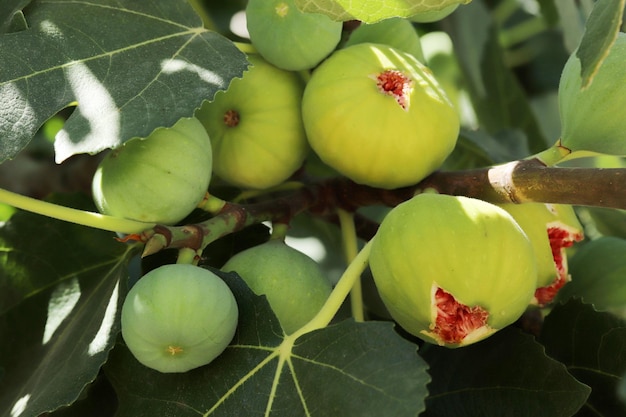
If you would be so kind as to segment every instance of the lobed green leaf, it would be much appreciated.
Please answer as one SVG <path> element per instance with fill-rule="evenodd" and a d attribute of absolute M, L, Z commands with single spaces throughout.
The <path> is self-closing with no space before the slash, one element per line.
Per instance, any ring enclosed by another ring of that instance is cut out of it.
<path fill-rule="evenodd" d="M 157 127 L 173 125 L 179 118 L 191 116 L 204 100 L 211 100 L 216 92 L 227 88 L 232 78 L 241 76 L 247 65 L 245 55 L 236 48 L 233 43 L 220 35 L 203 29 L 201 20 L 187 2 L 180 0 L 154 3 L 125 0 L 120 1 L 80 2 L 57 0 L 32 1 L 25 16 L 29 29 L 0 36 L 0 130 L 0 162 L 13 157 L 26 145 L 46 120 L 65 107 L 77 106 L 64 127 L 57 135 L 55 143 L 56 161 L 60 162 L 77 153 L 94 153 L 116 146 L 133 137 L 146 137 Z"/>

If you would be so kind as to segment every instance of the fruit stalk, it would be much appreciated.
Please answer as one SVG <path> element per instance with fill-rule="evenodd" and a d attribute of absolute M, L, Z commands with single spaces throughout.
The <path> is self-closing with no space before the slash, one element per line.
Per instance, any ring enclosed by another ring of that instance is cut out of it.
<path fill-rule="evenodd" d="M 147 223 L 105 215 L 87 211 L 75 209 L 40 200 L 25 196 L 2 189 L 0 189 L 0 202 L 13 206 L 13 207 L 52 218 L 103 230 L 127 234 L 140 233 L 154 227 L 154 223 Z"/>
<path fill-rule="evenodd" d="M 337 211 L 340 224 L 344 254 L 344 256 L 348 265 L 355 259 L 358 253 L 358 245 L 353 213 L 341 209 Z M 361 280 L 356 280 L 350 292 L 351 310 L 353 319 L 358 322 L 362 322 L 365 320 L 364 315 Z"/>

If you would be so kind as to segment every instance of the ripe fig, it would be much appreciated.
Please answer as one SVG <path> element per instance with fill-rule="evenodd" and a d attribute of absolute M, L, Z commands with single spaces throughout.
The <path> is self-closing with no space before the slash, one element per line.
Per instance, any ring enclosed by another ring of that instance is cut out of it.
<path fill-rule="evenodd" d="M 424 56 L 422 50 L 420 39 L 416 31 L 411 22 L 406 19 L 396 17 L 388 19 L 371 24 L 361 23 L 350 35 L 343 47 L 347 47 L 361 43 L 375 43 L 384 44 L 410 54 L 423 63 L 425 62 Z"/>
<path fill-rule="evenodd" d="M 249 55 L 248 59 L 252 65 L 242 78 L 233 80 L 227 91 L 218 92 L 213 102 L 205 102 L 196 113 L 196 117 L 202 122 L 210 137 L 213 153 L 213 170 L 215 174 L 229 183 L 243 188 L 264 189 L 280 184 L 295 172 L 302 164 L 309 149 L 305 134 L 301 116 L 301 103 L 304 86 L 297 74 L 280 69 L 270 64 L 258 55 Z"/>
<path fill-rule="evenodd" d="M 382 44 L 361 43 L 336 51 L 315 70 L 305 89 L 302 105 L 304 125 L 310 145 L 323 162 L 358 183 L 389 189 L 407 186 L 418 182 L 439 167 L 454 148 L 459 130 L 459 117 L 453 106 L 428 69 L 411 55 Z"/>
<path fill-rule="evenodd" d="M 572 207 L 568 205 L 533 203 L 523 204 L 504 204 L 500 206 L 511 214 L 527 235 L 533 245 L 537 262 L 538 277 L 537 286 L 533 303 L 542 306 L 549 304 L 564 285 L 571 280 L 568 270 L 567 256 L 565 250 L 576 242 L 583 239 L 583 229 Z"/>
<path fill-rule="evenodd" d="M 523 231 L 510 215 L 500 207 L 477 199 L 435 194 L 420 194 L 392 209 L 384 219 L 372 243 L 370 265 L 376 286 L 384 303 L 394 320 L 408 332 L 426 341 L 449 347 L 460 347 L 479 341 L 517 320 L 524 312 L 533 296 L 536 286 L 536 266 L 532 245 Z"/>
<path fill-rule="evenodd" d="M 626 155 L 626 124 L 622 113 L 626 105 L 626 67 L 623 63 L 626 59 L 626 34 L 620 32 L 615 42 L 599 68 L 591 84 L 582 91 L 581 63 L 574 50 L 562 70 L 558 93 L 561 124 L 561 145 L 573 151 L 589 151 L 597 153 L 619 155 Z"/>
<path fill-rule="evenodd" d="M 328 298 L 331 290 L 331 284 L 315 261 L 303 253 L 287 245 L 283 241 L 277 240 L 270 241 L 235 254 L 221 269 L 226 272 L 236 271 L 248 285 L 252 291 L 259 295 L 265 295 L 286 334 L 290 334 L 304 325 L 314 317 Z"/>
<path fill-rule="evenodd" d="M 316 13 L 303 13 L 297 7 L 294 0 L 249 0 L 246 8 L 247 26 L 251 42 L 258 52 L 268 61 L 279 68 L 296 71 L 313 68 L 334 50 L 341 38 L 342 26 L 341 22 L 331 20 L 328 16 Z"/>
<path fill-rule="evenodd" d="M 212 170 L 212 151 L 209 137 L 201 123 L 196 118 L 183 118 L 170 128 L 159 128 L 146 138 L 134 138 L 108 153 L 98 167 L 92 181 L 93 198 L 97 209 L 104 214 L 146 222 L 166 224 L 173 224 L 183 219 L 201 202 L 208 188 Z"/>
<path fill-rule="evenodd" d="M 138 361 L 148 367 L 164 373 L 174 373 L 185 372 L 194 368 L 208 364 L 221 354 L 233 338 L 238 323 L 238 309 L 235 298 L 226 283 L 215 274 L 205 269 L 187 264 L 173 264 L 159 267 L 147 273 L 129 291 L 122 307 L 121 320 L 122 335 L 127 346 Z"/>

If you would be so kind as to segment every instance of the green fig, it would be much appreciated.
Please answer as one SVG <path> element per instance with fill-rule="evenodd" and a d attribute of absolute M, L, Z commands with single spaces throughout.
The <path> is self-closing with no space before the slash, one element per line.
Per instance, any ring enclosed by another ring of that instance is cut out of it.
<path fill-rule="evenodd" d="M 127 346 L 136 359 L 145 366 L 164 373 L 175 373 L 184 372 L 208 364 L 221 354 L 233 338 L 238 323 L 238 308 L 233 294 L 225 282 L 212 272 L 196 266 L 185 264 L 173 264 L 159 267 L 147 273 L 129 291 L 123 304 L 121 316 L 122 336 Z"/>
<path fill-rule="evenodd" d="M 236 271 L 248 285 L 252 291 L 259 295 L 265 295 L 270 305 L 285 332 L 289 334 L 300 328 L 314 317 L 326 301 L 331 291 L 331 284 L 315 261 L 303 253 L 287 245 L 281 240 L 271 240 L 263 244 L 255 246 L 234 255 L 221 269 L 226 272 Z"/>
<path fill-rule="evenodd" d="M 384 44 L 410 54 L 417 58 L 420 62 L 424 63 L 425 61 L 419 36 L 409 20 L 397 17 L 388 19 L 372 24 L 361 23 L 350 35 L 344 46 L 345 47 L 362 43 L 375 43 Z"/>
<path fill-rule="evenodd" d="M 500 206 L 511 214 L 528 236 L 534 248 L 537 262 L 538 278 L 537 287 L 533 304 L 544 306 L 552 302 L 554 298 L 561 288 L 571 280 L 568 267 L 566 248 L 571 247 L 574 243 L 583 239 L 583 229 L 572 207 L 568 205 L 533 203 L 526 203 L 522 204 L 504 204 Z"/>
<path fill-rule="evenodd" d="M 170 128 L 159 128 L 146 138 L 134 138 L 108 153 L 98 166 L 92 181 L 92 189 L 94 201 L 97 208 L 103 214 L 145 222 L 168 224 L 173 224 L 183 219 L 201 202 L 206 193 L 210 182 L 212 170 L 212 153 L 210 139 L 201 123 L 196 118 L 183 118 Z"/>
<path fill-rule="evenodd" d="M 420 194 L 392 209 L 383 220 L 372 243 L 370 265 L 376 286 L 384 303 L 394 320 L 408 332 L 426 341 L 449 347 L 459 347 L 478 342 L 517 320 L 525 311 L 534 294 L 537 281 L 537 274 L 533 248 L 527 236 L 511 216 L 500 207 L 477 199 L 435 194 Z"/>
<path fill-rule="evenodd" d="M 246 8 L 247 26 L 251 42 L 258 52 L 268 61 L 279 68 L 295 71 L 313 68 L 335 49 L 341 38 L 342 26 L 341 22 L 331 20 L 328 16 L 322 14 L 301 12 L 297 7 L 294 0 L 249 0 Z"/>
<path fill-rule="evenodd" d="M 303 120 L 310 145 L 324 163 L 358 183 L 389 189 L 415 184 L 441 166 L 456 144 L 460 124 L 458 114 L 429 70 L 412 55 L 382 44 L 360 43 L 335 52 L 314 71 L 305 89 L 302 105 Z"/>
<path fill-rule="evenodd" d="M 620 32 L 615 42 L 595 75 L 591 84 L 586 88 L 582 90 L 581 63 L 575 50 L 571 55 L 563 68 L 558 91 L 558 95 L 561 125 L 561 135 L 560 144 L 572 151 L 585 151 L 597 153 L 619 155 L 626 155 L 626 120 L 623 116 L 623 110 L 626 106 L 626 42 L 626 34 Z"/>
<path fill-rule="evenodd" d="M 227 91 L 218 92 L 212 102 L 205 102 L 195 115 L 202 123 L 210 136 L 213 154 L 213 170 L 216 175 L 229 183 L 243 188 L 256 189 L 265 189 L 280 184 L 293 174 L 302 164 L 309 149 L 301 116 L 301 103 L 304 85 L 296 73 L 282 70 L 270 64 L 260 56 L 252 54 L 247 57 L 252 65 L 242 78 L 233 80 Z"/>

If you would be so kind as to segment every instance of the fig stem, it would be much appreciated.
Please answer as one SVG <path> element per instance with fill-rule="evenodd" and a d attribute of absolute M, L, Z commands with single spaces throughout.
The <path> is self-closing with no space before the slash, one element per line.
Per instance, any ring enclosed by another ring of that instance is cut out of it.
<path fill-rule="evenodd" d="M 207 192 L 203 200 L 199 203 L 198 208 L 212 214 L 216 214 L 220 212 L 224 207 L 226 205 L 226 201 L 219 198 Z"/>
<path fill-rule="evenodd" d="M 559 140 L 552 146 L 543 151 L 536 154 L 526 159 L 536 159 L 540 161 L 547 166 L 553 166 L 564 160 L 566 157 L 572 153 L 571 150 L 561 145 Z"/>
<path fill-rule="evenodd" d="M 199 261 L 198 251 L 191 248 L 185 248 L 187 247 L 179 249 L 177 260 L 176 263 L 179 264 L 186 264 L 197 265 Z"/>
<path fill-rule="evenodd" d="M 249 43 L 237 42 L 233 42 L 236 47 L 242 52 L 246 54 L 254 54 L 258 53 L 256 49 L 253 45 Z"/>
<path fill-rule="evenodd" d="M 354 260 L 358 253 L 358 242 L 354 219 L 354 215 L 350 212 L 340 209 L 337 212 L 340 224 L 340 227 L 342 235 L 342 243 L 344 252 L 344 256 L 348 265 Z M 354 283 L 350 292 L 351 310 L 352 316 L 356 322 L 364 322 L 364 313 L 361 280 L 357 279 Z"/>
<path fill-rule="evenodd" d="M 360 251 L 346 269 L 335 286 L 329 297 L 316 316 L 301 328 L 300 328 L 287 337 L 294 340 L 306 333 L 326 327 L 334 317 L 358 280 L 368 264 L 371 250 L 371 244 L 373 240 L 370 240 Z"/>
<path fill-rule="evenodd" d="M 127 219 L 104 215 L 98 213 L 67 207 L 21 195 L 4 189 L 0 189 L 0 202 L 29 212 L 46 216 L 52 218 L 86 226 L 103 230 L 127 234 L 131 234 L 140 233 L 154 227 L 154 223 L 148 223 Z"/>

